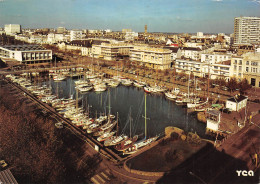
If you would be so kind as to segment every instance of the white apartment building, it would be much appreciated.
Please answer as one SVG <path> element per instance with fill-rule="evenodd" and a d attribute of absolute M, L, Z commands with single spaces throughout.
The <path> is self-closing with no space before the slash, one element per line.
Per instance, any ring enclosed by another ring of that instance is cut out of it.
<path fill-rule="evenodd" d="M 138 37 L 138 33 L 136 32 L 126 32 L 125 35 L 125 40 L 128 41 L 132 41 L 136 38 L 134 37 Z"/>
<path fill-rule="evenodd" d="M 70 41 L 77 40 L 83 39 L 82 38 L 82 31 L 80 30 L 71 30 L 70 33 Z"/>
<path fill-rule="evenodd" d="M 51 44 L 59 42 L 68 41 L 67 36 L 66 38 L 64 34 L 59 34 L 49 33 L 47 37 L 47 43 Z"/>
<path fill-rule="evenodd" d="M 29 37 L 24 35 L 15 35 L 15 39 L 22 41 L 27 42 L 29 41 Z"/>
<path fill-rule="evenodd" d="M 199 48 L 195 47 L 183 47 L 181 50 L 182 56 L 187 59 L 198 60 L 200 59 L 200 55 L 202 52 L 203 51 Z"/>
<path fill-rule="evenodd" d="M 16 34 L 17 33 L 21 33 L 21 25 L 17 24 L 8 24 L 6 25 L 5 26 L 5 33 L 8 35 Z"/>
<path fill-rule="evenodd" d="M 122 43 L 101 43 L 101 45 L 93 45 L 92 48 L 92 53 L 95 58 L 102 58 L 106 60 L 116 60 L 118 56 L 124 56 L 129 55 L 130 51 L 133 47 L 133 46 L 128 44 Z"/>
<path fill-rule="evenodd" d="M 260 18 L 258 17 L 236 17 L 234 23 L 234 42 L 237 44 L 259 44 L 260 42 Z"/>
<path fill-rule="evenodd" d="M 28 40 L 29 43 L 38 44 L 43 44 L 47 43 L 47 36 L 43 35 L 31 35 Z"/>
<path fill-rule="evenodd" d="M 219 63 L 211 64 L 204 63 L 199 61 L 179 59 L 176 59 L 175 64 L 176 72 L 180 73 L 183 72 L 187 74 L 188 74 L 191 72 L 192 72 L 194 76 L 200 77 L 204 77 L 208 76 L 208 73 L 210 75 L 210 79 L 223 78 L 225 78 L 227 81 L 232 75 L 230 68 L 231 68 L 229 64 L 223 64 Z"/>
<path fill-rule="evenodd" d="M 204 62 L 212 64 L 221 62 L 229 60 L 231 60 L 231 54 L 215 53 L 202 53 L 201 56 L 201 62 Z"/>
<path fill-rule="evenodd" d="M 31 64 L 35 63 L 39 63 L 50 62 L 52 59 L 52 51 L 50 50 L 46 50 L 42 47 L 39 45 L 7 45 L 3 46 L 0 46 L 0 57 L 7 58 L 11 58 L 16 60 L 20 62 L 21 63 Z"/>
<path fill-rule="evenodd" d="M 143 63 L 146 67 L 149 67 L 155 69 L 162 69 L 160 70 L 169 69 L 171 66 L 171 52 L 169 49 L 157 48 L 148 47 L 142 46 L 135 46 L 134 48 L 130 50 L 130 60 L 135 61 L 139 63 Z"/>
<path fill-rule="evenodd" d="M 81 51 L 81 55 L 84 56 L 92 56 L 92 50 L 90 40 L 75 40 L 67 44 L 64 42 L 58 44 L 56 45 L 60 48 L 58 49 L 65 50 L 79 50 Z"/>
<path fill-rule="evenodd" d="M 179 73 L 183 72 L 187 74 L 190 74 L 188 73 L 192 72 L 194 76 L 203 77 L 202 70 L 203 65 L 205 64 L 199 61 L 194 61 L 193 59 L 193 61 L 181 59 L 176 59 L 175 64 L 176 72 Z"/>

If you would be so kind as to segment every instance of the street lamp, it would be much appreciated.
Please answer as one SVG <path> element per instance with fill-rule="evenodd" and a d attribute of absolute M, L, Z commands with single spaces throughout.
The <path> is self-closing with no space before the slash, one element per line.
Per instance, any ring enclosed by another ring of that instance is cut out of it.
<path fill-rule="evenodd" d="M 195 177 L 199 180 L 204 184 L 208 184 L 198 176 L 194 174 L 194 173 L 190 171 L 189 174 Z"/>

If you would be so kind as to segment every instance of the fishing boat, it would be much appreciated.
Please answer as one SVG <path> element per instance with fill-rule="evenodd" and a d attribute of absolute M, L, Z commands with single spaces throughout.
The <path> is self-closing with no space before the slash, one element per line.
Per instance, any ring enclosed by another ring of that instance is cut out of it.
<path fill-rule="evenodd" d="M 83 92 L 87 92 L 93 89 L 93 87 L 91 86 L 85 86 L 83 87 L 79 87 L 78 90 L 83 93 Z"/>
<path fill-rule="evenodd" d="M 145 82 L 139 81 L 135 81 L 134 84 L 134 86 L 139 87 L 140 87 L 140 88 L 145 86 L 147 84 Z"/>
<path fill-rule="evenodd" d="M 112 131 L 114 132 L 105 132 L 105 133 L 96 139 L 100 142 L 102 142 L 108 139 L 116 133 L 116 131 Z"/>
<path fill-rule="evenodd" d="M 108 139 L 104 142 L 104 146 L 113 146 L 119 144 L 125 140 L 129 139 L 127 138 L 129 137 L 125 135 L 122 135 L 118 136 L 113 136 Z"/>
<path fill-rule="evenodd" d="M 66 76 L 60 75 L 55 75 L 57 76 L 53 76 L 53 80 L 56 81 L 61 81 L 66 79 Z"/>
<path fill-rule="evenodd" d="M 127 149 L 133 145 L 131 144 L 133 144 L 137 141 L 138 137 L 138 135 L 136 135 L 132 138 L 129 138 L 119 144 L 118 143 L 115 147 L 114 145 L 115 150 L 119 151 L 123 151 Z"/>
<path fill-rule="evenodd" d="M 100 84 L 98 85 L 94 85 L 94 90 L 97 92 L 101 92 L 106 91 L 107 88 L 105 84 Z"/>
<path fill-rule="evenodd" d="M 133 154 L 140 150 L 140 148 L 144 147 L 150 144 L 158 139 L 158 136 L 157 136 L 147 139 L 139 141 L 138 141 L 135 143 L 133 145 L 123 152 L 123 155 L 129 154 Z"/>
<path fill-rule="evenodd" d="M 133 82 L 129 79 L 122 79 L 121 81 L 122 85 L 127 86 L 131 86 Z"/>
<path fill-rule="evenodd" d="M 145 92 L 150 93 L 154 92 L 152 87 L 146 86 L 145 85 L 144 90 Z"/>

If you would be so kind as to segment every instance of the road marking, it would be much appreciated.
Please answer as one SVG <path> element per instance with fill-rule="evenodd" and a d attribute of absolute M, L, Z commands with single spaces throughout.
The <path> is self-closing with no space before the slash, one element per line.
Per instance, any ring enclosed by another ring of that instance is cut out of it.
<path fill-rule="evenodd" d="M 93 177 L 92 176 L 91 181 L 95 184 L 101 184 Z"/>
<path fill-rule="evenodd" d="M 103 183 L 105 183 L 105 180 L 98 175 L 94 175 Z"/>

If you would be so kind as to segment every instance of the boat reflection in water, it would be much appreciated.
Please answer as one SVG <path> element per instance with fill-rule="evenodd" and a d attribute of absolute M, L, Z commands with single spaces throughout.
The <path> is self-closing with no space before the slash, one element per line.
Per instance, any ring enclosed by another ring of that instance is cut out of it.
<path fill-rule="evenodd" d="M 89 106 L 89 112 L 91 118 L 99 117 L 101 113 L 104 115 L 111 111 L 111 114 L 118 114 L 119 124 L 118 123 L 119 129 L 118 135 L 125 135 L 129 136 L 130 125 L 129 120 L 129 112 L 131 106 L 131 117 L 133 118 L 132 125 L 132 136 L 137 135 L 141 138 L 145 131 L 144 120 L 144 90 L 133 86 L 127 86 L 119 85 L 117 88 L 108 88 L 110 89 L 103 92 L 97 93 L 92 90 L 92 91 L 78 95 L 81 100 L 81 105 L 86 112 Z M 165 96 L 158 94 L 147 94 L 147 105 L 146 103 L 147 111 L 147 139 L 163 133 L 166 126 L 172 126 L 180 128 L 187 132 L 196 132 L 202 138 L 208 137 L 205 133 L 205 124 L 198 121 L 195 113 L 188 113 L 186 109 L 165 98 Z M 54 94 L 58 93 L 59 97 L 69 98 L 72 95 L 76 96 L 75 87 L 75 79 L 67 78 L 66 80 L 59 82 L 49 81 Z"/>

